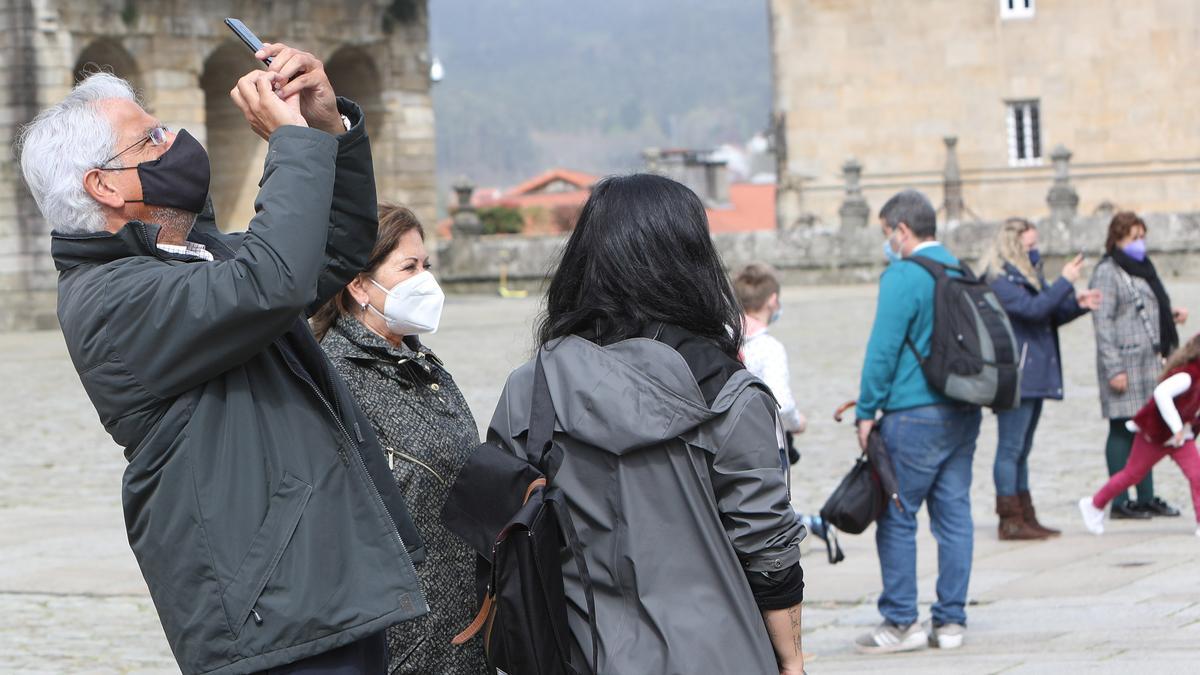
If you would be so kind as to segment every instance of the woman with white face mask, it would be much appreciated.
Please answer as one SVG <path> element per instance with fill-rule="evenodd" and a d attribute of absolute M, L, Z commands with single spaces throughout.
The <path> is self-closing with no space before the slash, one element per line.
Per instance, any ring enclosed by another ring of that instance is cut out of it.
<path fill-rule="evenodd" d="M 471 622 L 474 615 L 474 554 L 463 542 L 447 532 L 438 518 L 449 486 L 479 441 L 476 423 L 457 385 L 440 360 L 418 338 L 437 331 L 445 298 L 432 274 L 421 224 L 407 208 L 381 205 L 377 241 L 367 268 L 313 317 L 311 327 L 331 361 L 373 425 L 426 548 L 426 562 L 417 568 L 430 613 L 388 629 L 389 673 L 486 673 L 486 664 L 479 640 L 452 647 L 451 638 Z"/>

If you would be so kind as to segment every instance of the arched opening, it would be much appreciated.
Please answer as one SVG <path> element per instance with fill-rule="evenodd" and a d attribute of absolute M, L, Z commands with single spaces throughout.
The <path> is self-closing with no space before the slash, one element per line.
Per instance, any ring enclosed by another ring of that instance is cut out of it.
<path fill-rule="evenodd" d="M 254 201 L 256 197 L 267 146 L 250 128 L 245 118 L 231 100 L 229 94 L 239 78 L 255 66 L 242 43 L 226 42 L 215 50 L 205 62 L 200 81 L 204 95 L 206 144 L 211 164 L 210 192 L 219 226 L 225 230 L 244 230 L 254 215 Z"/>
<path fill-rule="evenodd" d="M 112 39 L 104 38 L 91 43 L 80 55 L 73 69 L 73 85 L 77 84 L 89 75 L 98 72 L 109 72 L 130 82 L 136 91 L 142 92 L 141 73 L 134 58 L 124 48 L 120 43 Z"/>
<path fill-rule="evenodd" d="M 337 51 L 328 59 L 325 68 L 331 84 L 337 94 L 353 100 L 362 107 L 367 119 L 367 133 L 374 138 L 379 138 L 385 126 L 385 110 L 382 98 L 382 84 L 380 75 L 373 59 L 367 51 L 356 47 L 343 47 Z"/>

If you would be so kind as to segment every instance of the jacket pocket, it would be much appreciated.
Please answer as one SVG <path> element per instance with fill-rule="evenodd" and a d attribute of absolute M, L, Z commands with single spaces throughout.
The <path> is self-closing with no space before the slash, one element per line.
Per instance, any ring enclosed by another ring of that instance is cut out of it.
<path fill-rule="evenodd" d="M 237 638 L 283 554 L 293 535 L 312 491 L 312 486 L 285 472 L 278 488 L 270 498 L 267 513 L 233 579 L 222 593 L 221 599 L 231 633 Z"/>

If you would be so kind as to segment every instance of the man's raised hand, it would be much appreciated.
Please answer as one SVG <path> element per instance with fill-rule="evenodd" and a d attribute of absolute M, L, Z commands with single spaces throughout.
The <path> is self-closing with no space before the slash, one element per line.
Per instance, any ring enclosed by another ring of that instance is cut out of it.
<path fill-rule="evenodd" d="M 290 99 L 281 98 L 273 89 L 274 75 L 265 71 L 255 70 L 242 77 L 230 93 L 231 98 L 243 114 L 256 134 L 266 140 L 278 127 L 286 125 L 309 126 L 301 113 L 299 97 L 294 96 Z"/>
<path fill-rule="evenodd" d="M 260 59 L 271 57 L 272 61 L 267 72 L 273 74 L 279 97 L 286 99 L 299 94 L 300 111 L 310 126 L 337 135 L 346 132 L 336 105 L 336 97 L 322 62 L 310 53 L 298 50 L 281 43 L 264 43 L 263 48 L 254 55 Z"/>

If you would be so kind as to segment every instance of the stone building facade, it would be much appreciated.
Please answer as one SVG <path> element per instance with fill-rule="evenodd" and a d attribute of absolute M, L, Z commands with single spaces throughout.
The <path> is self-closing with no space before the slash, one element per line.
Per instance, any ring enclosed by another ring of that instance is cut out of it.
<path fill-rule="evenodd" d="M 1200 109 L 1200 3 L 1195 0 L 922 0 L 918 3 L 875 0 L 769 0 L 774 78 L 774 108 L 780 184 L 778 214 L 781 228 L 801 223 L 838 224 L 844 197 L 843 167 L 853 157 L 861 168 L 861 191 L 873 214 L 895 190 L 912 185 L 939 199 L 947 155 L 943 137 L 955 137 L 965 219 L 996 220 L 1012 214 L 1046 214 L 1046 188 L 1053 175 L 1051 151 L 1060 144 L 1072 152 L 1071 179 L 1078 191 L 1081 216 L 1112 205 L 1147 212 L 1189 211 L 1200 203 L 1200 130 L 1195 111 Z"/>
<path fill-rule="evenodd" d="M 435 217 L 434 126 L 429 74 L 427 0 L 98 0 L 2 0 L 0 25 L 8 38 L 0 45 L 4 98 L 0 105 L 0 145 L 10 147 L 17 130 L 43 107 L 60 99 L 83 74 L 99 67 L 131 80 L 148 110 L 172 128 L 185 127 L 208 148 L 213 168 L 212 196 L 220 223 L 239 230 L 249 223 L 266 148 L 228 98 L 237 78 L 255 67 L 255 60 L 222 22 L 225 17 L 239 17 L 265 41 L 286 41 L 323 59 L 335 90 L 363 104 L 369 120 L 379 199 L 406 204 L 428 223 Z M 0 153 L 0 330 L 54 326 L 55 275 L 49 253 L 48 231 L 10 153 Z"/>

